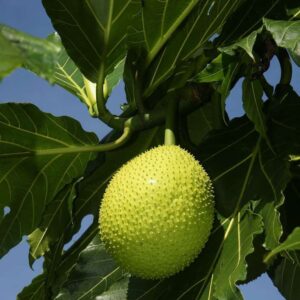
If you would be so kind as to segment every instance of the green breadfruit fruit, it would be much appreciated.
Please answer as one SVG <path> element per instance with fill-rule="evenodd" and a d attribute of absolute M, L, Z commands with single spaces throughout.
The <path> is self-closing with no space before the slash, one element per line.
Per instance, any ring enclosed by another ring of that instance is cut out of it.
<path fill-rule="evenodd" d="M 121 167 L 111 180 L 105 192 L 100 209 L 100 234 L 107 250 L 121 266 L 132 274 L 147 279 L 156 279 L 171 276 L 188 266 L 197 256 L 206 243 L 212 226 L 214 214 L 214 200 L 211 180 L 205 171 L 192 155 L 178 146 L 158 146 L 136 157 Z"/>

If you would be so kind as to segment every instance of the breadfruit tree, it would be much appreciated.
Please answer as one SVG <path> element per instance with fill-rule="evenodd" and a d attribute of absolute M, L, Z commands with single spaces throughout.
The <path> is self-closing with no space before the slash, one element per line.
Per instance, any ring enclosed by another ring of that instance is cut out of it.
<path fill-rule="evenodd" d="M 32 104 L 0 103 L 0 255 L 4 256 L 26 236 L 30 246 L 29 264 L 44 256 L 43 272 L 19 293 L 18 299 L 127 299 L 131 300 L 144 299 L 243 299 L 238 285 L 249 282 L 266 272 L 285 299 L 299 299 L 300 267 L 300 98 L 291 83 L 294 68 L 300 67 L 300 2 L 289 0 L 188 0 L 177 1 L 137 0 L 118 1 L 110 0 L 42 0 L 43 4 L 56 32 L 44 39 L 37 38 L 2 24 L 0 28 L 0 80 L 20 66 L 65 89 L 78 98 L 93 117 L 111 127 L 111 132 L 101 141 L 92 133 L 85 132 L 77 120 L 67 117 L 56 117 L 40 110 Z M 124 82 L 126 98 L 121 115 L 113 115 L 107 108 L 107 102 L 113 89 L 120 81 Z M 241 88 L 242 96 L 234 101 L 243 103 L 244 113 L 242 117 L 230 119 L 226 110 L 226 100 L 232 88 Z M 80 229 L 82 218 L 93 214 L 93 223 L 69 249 L 64 247 Z M 265 73 L 276 60 L 281 64 L 276 85 L 268 83 Z"/>

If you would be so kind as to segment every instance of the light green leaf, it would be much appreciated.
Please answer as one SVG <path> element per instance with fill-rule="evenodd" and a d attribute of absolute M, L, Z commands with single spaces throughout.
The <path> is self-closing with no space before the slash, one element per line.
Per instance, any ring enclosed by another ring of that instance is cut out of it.
<path fill-rule="evenodd" d="M 277 254 L 282 252 L 285 251 L 300 250 L 300 227 L 298 227 L 294 229 L 294 230 L 287 238 L 287 239 L 278 246 L 275 248 L 266 256 L 265 261 L 268 262 L 271 258 Z"/>
<path fill-rule="evenodd" d="M 286 21 L 276 20 L 264 19 L 263 22 L 265 27 L 272 35 L 277 45 L 284 48 L 288 49 L 294 59 L 294 60 L 300 67 L 300 20 L 294 21 Z"/>
<path fill-rule="evenodd" d="M 23 62 L 23 58 L 19 49 L 13 45 L 5 38 L 0 29 L 0 80 L 4 77 L 8 75 L 16 68 L 20 66 Z"/>
<path fill-rule="evenodd" d="M 131 25 L 133 16 L 137 14 L 140 8 L 140 2 L 132 0 L 122 1 L 108 0 L 88 0 L 83 2 L 79 0 L 67 0 L 63 1 L 57 0 L 43 0 L 43 4 L 51 20 L 54 27 L 58 32 L 69 55 L 82 72 L 91 82 L 98 82 L 99 73 L 102 72 L 105 76 L 112 72 L 114 68 L 125 55 L 126 49 L 127 30 L 129 25 Z"/>
<path fill-rule="evenodd" d="M 267 139 L 267 134 L 266 121 L 265 116 L 263 110 L 263 99 L 262 101 L 263 93 L 263 89 L 259 81 L 260 80 L 251 80 L 246 78 L 243 82 L 243 106 L 246 113 L 248 117 L 254 124 L 256 129 L 264 139 Z"/>
<path fill-rule="evenodd" d="M 94 146 L 98 141 L 94 134 L 84 132 L 78 122 L 68 117 L 57 118 L 42 112 L 32 105 L 28 104 L 0 104 L 0 130 L 1 134 L 0 141 L 0 193 L 1 197 L 0 209 L 6 206 L 10 207 L 10 211 L 2 220 L 0 224 L 0 254 L 3 255 L 20 241 L 23 235 L 31 233 L 39 224 L 46 206 L 53 200 L 56 195 L 64 186 L 83 174 L 88 161 L 94 157 L 94 153 L 85 147 Z"/>
<path fill-rule="evenodd" d="M 11 45 L 12 56 L 16 57 L 16 51 L 20 53 L 19 61 L 16 67 L 20 65 L 27 69 L 52 82 L 54 81 L 54 70 L 57 57 L 61 50 L 59 45 L 55 43 L 48 41 L 45 39 L 36 38 L 34 37 L 4 25 L 0 25 L 0 32 L 2 36 L 6 39 L 5 43 Z"/>

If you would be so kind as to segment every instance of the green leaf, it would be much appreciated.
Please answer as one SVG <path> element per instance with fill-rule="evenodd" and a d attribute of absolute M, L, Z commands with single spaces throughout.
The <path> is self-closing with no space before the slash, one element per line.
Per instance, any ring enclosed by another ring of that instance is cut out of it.
<path fill-rule="evenodd" d="M 229 0 L 225 4 L 220 0 L 215 1 L 209 0 L 203 0 L 198 2 L 197 6 L 193 10 L 184 24 L 180 26 L 169 42 L 161 50 L 150 66 L 149 70 L 147 73 L 146 89 L 144 95 L 147 96 L 153 92 L 156 87 L 172 75 L 175 69 L 181 62 L 189 59 L 206 44 L 209 38 L 218 31 L 227 19 L 237 8 L 243 1 Z"/>
<path fill-rule="evenodd" d="M 41 256 L 50 249 L 50 245 L 60 238 L 62 234 L 62 230 L 72 219 L 71 211 L 70 210 L 70 205 L 72 208 L 72 203 L 76 194 L 74 187 L 75 184 L 69 184 L 64 187 L 55 197 L 46 208 L 43 214 L 43 219 L 39 225 L 28 237 L 30 245 L 30 255 L 35 259 Z"/>
<path fill-rule="evenodd" d="M 236 58 L 226 54 L 219 54 L 216 58 L 205 67 L 200 73 L 195 76 L 194 80 L 197 82 L 210 82 L 223 81 L 226 76 L 226 75 L 232 64 L 234 64 L 236 60 Z"/>
<path fill-rule="evenodd" d="M 278 152 L 284 152 L 288 155 L 296 155 L 296 156 L 300 154 L 300 145 L 299 141 L 300 131 L 299 113 L 300 109 L 300 98 L 291 87 L 283 86 L 285 87 L 277 86 L 274 100 L 270 104 L 270 112 L 271 116 L 269 121 L 270 125 L 268 125 L 275 129 L 268 132 L 269 137 L 274 140 L 274 142 L 277 146 Z"/>
<path fill-rule="evenodd" d="M 29 286 L 24 288 L 17 296 L 17 300 L 29 300 L 27 299 L 34 300 L 44 300 L 46 299 L 45 282 L 45 276 L 46 275 L 43 274 L 39 275 L 35 278 L 33 280 Z"/>
<path fill-rule="evenodd" d="M 84 77 L 74 63 L 67 54 L 62 45 L 59 36 L 56 34 L 52 34 L 46 39 L 37 38 L 3 25 L 0 25 L 0 37 L 3 44 L 2 50 L 3 60 L 1 63 L 4 70 L 8 68 L 7 64 L 10 64 L 12 58 L 14 61 L 10 71 L 13 71 L 16 67 L 21 66 L 33 72 L 37 75 L 48 80 L 52 84 L 54 83 L 59 85 L 79 98 L 82 102 L 86 103 L 92 112 L 92 105 L 85 89 Z M 9 47 L 9 58 L 7 55 L 6 47 Z M 3 32 L 3 39 L 1 37 Z"/>
<path fill-rule="evenodd" d="M 237 204 L 242 205 L 248 201 L 261 199 L 267 202 L 272 199 L 276 202 L 281 199 L 281 192 L 284 188 L 288 179 L 288 162 L 284 155 L 274 154 L 256 132 L 253 127 L 246 118 L 242 118 L 233 120 L 228 128 L 212 133 L 206 141 L 200 145 L 199 159 L 203 164 L 207 171 L 213 179 L 217 200 L 217 207 L 222 215 L 230 215 L 234 210 Z"/>
<path fill-rule="evenodd" d="M 265 261 L 268 262 L 271 258 L 277 254 L 285 251 L 300 250 L 300 227 L 298 227 L 294 229 L 294 230 L 287 238 L 284 242 L 282 242 L 279 246 L 275 248 L 266 256 Z"/>
<path fill-rule="evenodd" d="M 45 39 L 36 38 L 34 37 L 4 25 L 0 25 L 1 40 L 5 37 L 5 45 L 10 44 L 10 48 L 11 54 L 18 62 L 15 67 L 22 65 L 24 68 L 28 69 L 51 82 L 55 81 L 54 80 L 54 71 L 55 67 L 56 59 L 61 49 L 59 45 L 55 43 L 48 41 Z M 0 55 L 5 55 L 6 52 L 4 44 L 4 52 Z M 17 58 L 18 54 L 19 52 L 19 57 Z"/>
<path fill-rule="evenodd" d="M 300 21 L 286 21 L 276 20 L 264 19 L 263 22 L 265 27 L 272 35 L 277 45 L 284 48 L 288 49 L 294 59 L 295 63 L 297 63 L 300 67 Z"/>
<path fill-rule="evenodd" d="M 263 110 L 263 102 L 262 98 L 263 94 L 263 89 L 259 81 L 260 80 L 253 80 L 246 78 L 243 82 L 243 106 L 246 113 L 249 119 L 254 123 L 256 131 L 265 139 L 267 139 L 267 135 L 266 120 Z"/>
<path fill-rule="evenodd" d="M 231 56 L 225 53 L 221 53 L 210 63 L 197 75 L 195 76 L 194 80 L 198 82 L 214 82 L 216 81 L 221 83 L 217 86 L 217 90 L 218 90 L 221 96 L 220 103 L 220 107 L 222 112 L 223 120 L 225 124 L 227 123 L 225 113 L 225 104 L 227 96 L 228 96 L 233 83 L 241 64 L 240 62 L 240 58 Z"/>
<path fill-rule="evenodd" d="M 0 203 L 1 209 L 6 206 L 10 207 L 10 211 L 2 220 L 0 224 L 0 233 L 1 237 L 0 248 L 0 254 L 3 255 L 20 241 L 23 235 L 31 233 L 39 224 L 46 206 L 53 200 L 56 195 L 64 186 L 83 174 L 88 161 L 94 157 L 92 150 L 85 147 L 93 147 L 98 142 L 95 135 L 84 132 L 78 122 L 68 117 L 62 117 L 58 118 L 42 112 L 32 105 L 28 104 L 9 104 L 0 104 L 0 130 L 1 134 L 0 143 L 0 189 L 1 199 Z"/>
<path fill-rule="evenodd" d="M 111 287 L 105 292 L 100 296 L 97 297 L 97 300 L 123 300 L 127 298 L 127 292 L 128 288 L 129 278 L 125 278 L 111 285 Z"/>
<path fill-rule="evenodd" d="M 13 45 L 5 38 L 0 29 L 0 80 L 11 73 L 13 70 L 21 65 L 23 61 L 23 58 L 19 49 Z"/>
<path fill-rule="evenodd" d="M 244 46 L 246 44 L 242 40 L 248 36 L 250 37 L 249 41 L 253 41 L 255 34 L 250 38 L 252 33 L 256 30 L 260 30 L 262 23 L 264 17 L 280 19 L 286 18 L 284 5 L 286 1 L 278 0 L 264 0 L 263 2 L 260 0 L 244 1 L 239 7 L 228 19 L 224 25 L 221 31 L 220 35 L 217 39 L 217 43 L 219 47 L 230 46 L 241 41 Z M 248 50 L 246 52 L 250 51 L 250 47 L 246 47 Z"/>
<path fill-rule="evenodd" d="M 79 0 L 66 0 L 62 1 L 58 0 L 42 0 L 47 13 L 51 20 L 54 27 L 58 32 L 69 55 L 79 68 L 84 75 L 92 82 L 97 82 L 100 69 L 106 75 L 112 72 L 117 63 L 125 56 L 126 50 L 127 28 L 131 25 L 133 16 L 138 13 L 140 7 L 140 3 L 132 0 L 125 1 L 103 0 L 89 0 L 83 2 Z"/>
<path fill-rule="evenodd" d="M 247 36 L 239 40 L 233 44 L 228 46 L 223 47 L 219 47 L 219 50 L 230 55 L 234 55 L 236 50 L 239 48 L 241 48 L 253 59 L 251 60 L 255 60 L 253 53 L 253 48 L 256 41 L 258 35 L 261 31 L 261 29 L 259 29 L 252 32 Z"/>
<path fill-rule="evenodd" d="M 221 107 L 220 107 L 219 103 L 220 101 L 220 97 L 219 93 L 214 93 L 211 98 L 210 102 L 199 108 L 187 116 L 187 126 L 190 139 L 192 143 L 198 146 L 203 140 L 209 132 L 213 131 L 211 130 L 221 129 L 224 125 Z"/>
<path fill-rule="evenodd" d="M 298 300 L 300 292 L 300 284 L 299 286 L 300 279 L 300 251 L 294 251 L 288 255 L 290 256 L 283 257 L 278 265 L 270 272 L 268 272 L 274 284 L 279 290 L 282 295 L 288 300 Z"/>
<path fill-rule="evenodd" d="M 265 240 L 263 245 L 265 249 L 272 249 L 278 245 L 282 236 L 283 232 L 283 228 L 282 227 L 280 209 L 284 202 L 285 198 L 281 195 L 282 196 L 274 201 L 265 203 L 262 207 L 258 207 L 257 212 L 263 217 L 265 236 Z M 288 179 L 289 175 L 288 170 L 284 170 L 286 174 L 285 174 Z"/>
<path fill-rule="evenodd" d="M 137 17 L 130 32 L 130 39 L 132 43 L 139 43 L 147 52 L 146 62 L 148 66 L 151 63 L 158 53 L 171 38 L 174 33 L 189 16 L 191 12 L 200 1 L 201 0 L 191 0 L 193 1 L 185 0 L 181 1 L 174 6 L 171 2 L 167 1 L 148 1 L 141 11 L 141 17 L 139 14 Z"/>
<path fill-rule="evenodd" d="M 111 73 L 107 75 L 106 79 L 107 83 L 107 95 L 110 95 L 115 86 L 116 86 L 119 84 L 123 77 L 124 66 L 125 64 L 125 59 L 123 59 L 119 61 L 114 68 L 114 69 Z"/>
<path fill-rule="evenodd" d="M 126 274 L 113 260 L 106 252 L 98 234 L 97 235 L 84 251 L 82 251 L 75 267 L 72 271 L 67 281 L 57 297 L 55 299 L 63 300 L 64 299 L 94 299 L 105 291 L 115 282 L 127 276 Z"/>
<path fill-rule="evenodd" d="M 219 222 L 216 223 L 207 245 L 197 258 L 195 262 L 181 272 L 169 278 L 158 281 L 146 280 L 139 279 L 134 277 L 130 279 L 128 295 L 128 300 L 147 299 L 232 299 L 242 299 L 241 294 L 236 286 L 236 281 L 243 280 L 246 276 L 246 270 L 245 257 L 253 251 L 253 238 L 262 231 L 262 221 L 260 217 L 252 212 L 249 208 L 245 207 L 234 217 L 225 219 L 221 218 Z"/>

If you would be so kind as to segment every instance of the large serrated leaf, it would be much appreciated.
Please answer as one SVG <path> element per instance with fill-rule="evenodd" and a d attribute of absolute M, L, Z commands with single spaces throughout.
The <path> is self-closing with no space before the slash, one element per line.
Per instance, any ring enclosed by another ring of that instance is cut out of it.
<path fill-rule="evenodd" d="M 200 147 L 199 158 L 210 175 L 213 179 L 216 196 L 218 197 L 217 208 L 224 215 L 230 215 L 234 210 L 237 203 L 242 204 L 250 200 L 258 199 L 262 199 L 268 202 L 273 199 L 278 202 L 281 197 L 281 191 L 285 186 L 288 179 L 287 172 L 288 164 L 284 158 L 273 154 L 265 143 L 258 135 L 255 131 L 252 124 L 245 118 L 234 120 L 229 128 L 212 134 Z M 276 172 L 273 171 L 276 164 Z"/>
<path fill-rule="evenodd" d="M 127 36 L 127 27 L 131 24 L 133 16 L 137 13 L 140 8 L 140 2 L 132 0 L 125 1 L 105 0 L 91 0 L 85 1 L 75 0 L 43 0 L 43 4 L 55 28 L 61 37 L 63 43 L 69 55 L 83 73 L 90 81 L 97 82 L 100 69 L 106 75 L 113 71 L 115 66 L 125 55 L 125 43 Z"/>
<path fill-rule="evenodd" d="M 1 209 L 6 206 L 10 207 L 10 211 L 2 220 L 0 224 L 0 233 L 1 237 L 0 252 L 2 256 L 20 241 L 23 235 L 31 233 L 38 225 L 41 220 L 45 207 L 49 204 L 64 185 L 83 174 L 87 164 L 94 156 L 91 150 L 81 153 L 86 150 L 86 146 L 97 144 L 97 137 L 93 134 L 84 132 L 78 122 L 68 117 L 62 117 L 58 118 L 42 112 L 32 105 L 28 104 L 7 104 L 0 105 L 0 130 L 1 134 L 0 141 L 0 190 L 1 198 L 0 205 Z"/>

